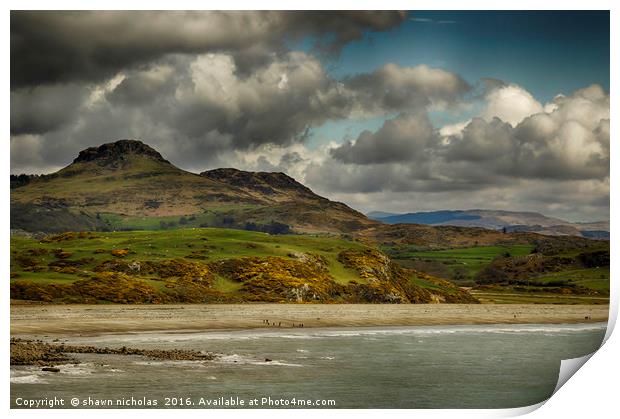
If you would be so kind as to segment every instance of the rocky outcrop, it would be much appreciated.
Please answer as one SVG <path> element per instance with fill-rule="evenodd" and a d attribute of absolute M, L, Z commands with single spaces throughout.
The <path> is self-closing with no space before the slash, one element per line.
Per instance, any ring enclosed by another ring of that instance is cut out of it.
<path fill-rule="evenodd" d="M 214 354 L 200 351 L 175 349 L 169 350 L 162 350 L 156 349 L 152 350 L 122 347 L 118 348 L 100 347 L 81 345 L 66 345 L 63 343 L 48 343 L 38 340 L 28 340 L 12 338 L 10 347 L 11 357 L 10 361 L 11 365 L 56 365 L 70 362 L 74 363 L 77 361 L 66 354 L 86 353 L 91 354 L 124 355 L 137 355 L 155 359 L 160 359 L 180 361 L 192 360 L 201 361 L 211 360 L 215 358 Z M 48 371 L 56 372 L 52 368 Z"/>
<path fill-rule="evenodd" d="M 313 196 L 321 199 L 325 199 L 315 194 L 308 188 L 286 174 L 279 172 L 253 172 L 243 171 L 232 168 L 220 168 L 199 173 L 201 176 L 237 187 L 245 189 L 252 190 L 269 195 L 293 191 Z"/>
<path fill-rule="evenodd" d="M 249 257 L 224 260 L 211 264 L 212 268 L 219 274 L 229 279 L 243 284 L 240 290 L 240 297 L 246 301 L 295 302 L 334 302 L 344 294 L 344 287 L 333 280 L 328 270 L 326 261 L 321 256 L 305 254 L 293 260 L 281 257 Z"/>
<path fill-rule="evenodd" d="M 437 303 L 441 302 L 454 303 L 478 303 L 478 300 L 465 291 L 461 290 L 452 283 L 412 270 L 403 268 L 389 259 L 386 255 L 375 249 L 366 249 L 362 251 L 356 250 L 349 250 L 341 252 L 338 256 L 338 260 L 346 267 L 356 270 L 362 279 L 367 280 L 367 284 L 360 284 L 352 288 L 353 293 L 359 297 L 361 301 L 391 303 Z"/>
<path fill-rule="evenodd" d="M 108 164 L 114 161 L 123 160 L 129 155 L 136 155 L 145 156 L 161 162 L 168 163 L 161 155 L 161 154 L 143 142 L 136 140 L 126 139 L 104 144 L 97 147 L 91 147 L 81 151 L 76 159 L 72 163 L 79 163 L 96 161 L 102 164 Z"/>

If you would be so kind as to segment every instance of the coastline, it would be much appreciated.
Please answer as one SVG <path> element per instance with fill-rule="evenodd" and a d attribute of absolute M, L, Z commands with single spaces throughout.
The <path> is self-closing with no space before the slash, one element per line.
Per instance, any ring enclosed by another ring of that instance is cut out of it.
<path fill-rule="evenodd" d="M 126 333 L 166 331 L 194 331 L 239 330 L 267 328 L 279 329 L 301 327 L 307 328 L 322 327 L 411 326 L 493 324 L 550 324 L 607 322 L 609 306 L 603 305 L 475 304 L 420 304 L 398 305 L 346 304 L 236 304 L 134 305 L 57 305 L 49 304 L 31 305 L 11 304 L 10 335 L 83 336 L 113 333 Z"/>

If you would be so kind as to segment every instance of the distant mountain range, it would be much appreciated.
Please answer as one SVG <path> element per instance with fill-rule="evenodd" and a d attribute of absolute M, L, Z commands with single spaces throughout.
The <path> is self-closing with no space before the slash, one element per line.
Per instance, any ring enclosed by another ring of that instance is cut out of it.
<path fill-rule="evenodd" d="M 561 219 L 549 217 L 535 212 L 524 212 L 475 209 L 473 210 L 446 210 L 397 214 L 377 211 L 368 213 L 367 216 L 371 219 L 389 224 L 420 224 L 434 226 L 480 227 L 508 232 L 533 232 L 548 235 L 557 235 L 576 236 L 599 239 L 609 239 L 609 221 L 603 221 L 584 223 L 573 223 Z"/>

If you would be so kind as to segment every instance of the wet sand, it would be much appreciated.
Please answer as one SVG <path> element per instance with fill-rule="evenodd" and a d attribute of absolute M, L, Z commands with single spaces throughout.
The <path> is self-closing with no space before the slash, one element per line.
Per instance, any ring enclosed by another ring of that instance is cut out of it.
<path fill-rule="evenodd" d="M 48 336 L 95 335 L 105 333 L 119 333 L 153 331 L 197 331 L 266 328 L 320 327 L 401 326 L 416 325 L 502 324 L 607 322 L 609 305 L 532 305 L 496 304 L 476 305 L 454 304 L 387 305 L 355 304 L 338 305 L 334 304 L 229 304 L 207 305 L 24 305 L 13 304 L 11 308 L 11 335 L 39 335 Z"/>

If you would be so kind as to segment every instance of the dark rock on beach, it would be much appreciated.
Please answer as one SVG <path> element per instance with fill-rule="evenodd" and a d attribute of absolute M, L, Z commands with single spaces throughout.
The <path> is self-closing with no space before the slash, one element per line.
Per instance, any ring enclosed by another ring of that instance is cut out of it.
<path fill-rule="evenodd" d="M 124 346 L 120 348 L 99 347 L 84 345 L 69 345 L 52 343 L 48 343 L 38 340 L 28 340 L 13 338 L 11 340 L 11 365 L 45 365 L 48 369 L 50 364 L 59 364 L 72 362 L 76 362 L 75 359 L 69 357 L 67 354 L 85 353 L 90 354 L 133 355 L 143 356 L 155 359 L 176 360 L 197 360 L 202 361 L 215 359 L 213 354 L 199 351 L 174 349 L 170 350 L 147 349 L 129 348 Z M 52 371 L 44 368 L 45 371 Z"/>

